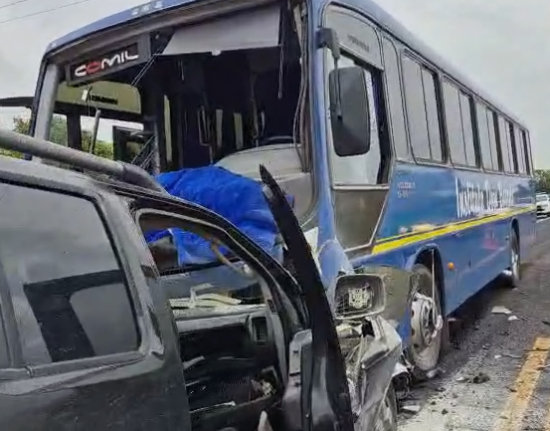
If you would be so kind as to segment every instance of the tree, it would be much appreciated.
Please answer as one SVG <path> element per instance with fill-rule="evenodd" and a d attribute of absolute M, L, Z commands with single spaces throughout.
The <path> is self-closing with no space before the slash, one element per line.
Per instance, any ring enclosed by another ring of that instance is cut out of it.
<path fill-rule="evenodd" d="M 65 146 L 68 144 L 68 139 L 66 119 L 62 116 L 54 115 L 51 122 L 49 141 Z M 97 140 L 95 148 L 94 154 L 103 157 L 111 159 L 113 158 L 113 144 L 99 140 Z M 13 127 L 14 131 L 24 134 L 29 134 L 30 125 L 30 121 L 21 117 L 15 117 L 13 120 Z M 87 130 L 82 130 L 82 147 L 84 151 L 88 151 L 91 145 L 92 135 L 91 131 Z M 3 150 L 0 153 L 4 155 L 21 158 L 23 156 L 19 153 L 8 150 Z"/>
<path fill-rule="evenodd" d="M 536 171 L 535 169 L 536 191 L 539 192 L 550 192 L 550 170 L 546 169 L 537 169 Z"/>

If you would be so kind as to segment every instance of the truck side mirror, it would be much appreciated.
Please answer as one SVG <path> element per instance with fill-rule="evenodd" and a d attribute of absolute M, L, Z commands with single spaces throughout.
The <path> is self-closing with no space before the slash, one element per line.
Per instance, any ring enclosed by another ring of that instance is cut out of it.
<path fill-rule="evenodd" d="M 329 90 L 332 134 L 335 151 L 338 156 L 345 157 L 366 154 L 370 149 L 370 137 L 371 131 L 367 84 L 365 74 L 362 68 L 357 66 L 337 68 L 329 73 Z"/>
<path fill-rule="evenodd" d="M 375 274 L 352 274 L 340 276 L 337 280 L 335 292 L 336 306 L 335 315 L 337 320 L 356 320 L 374 316 L 381 314 L 385 310 L 386 295 L 384 279 L 380 276 Z"/>

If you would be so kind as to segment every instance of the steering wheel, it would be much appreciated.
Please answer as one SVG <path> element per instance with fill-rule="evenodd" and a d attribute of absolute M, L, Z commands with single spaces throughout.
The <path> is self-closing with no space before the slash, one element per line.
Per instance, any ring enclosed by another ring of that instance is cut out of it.
<path fill-rule="evenodd" d="M 274 136 L 262 139 L 259 143 L 259 146 L 263 146 L 271 144 L 275 144 L 292 143 L 294 142 L 294 137 L 289 135 L 280 135 L 278 136 Z"/>

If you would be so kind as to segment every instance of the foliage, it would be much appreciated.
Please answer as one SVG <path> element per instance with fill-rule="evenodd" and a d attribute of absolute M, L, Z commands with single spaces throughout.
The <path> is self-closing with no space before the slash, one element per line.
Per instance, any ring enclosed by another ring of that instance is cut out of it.
<path fill-rule="evenodd" d="M 67 146 L 67 126 L 65 117 L 55 115 L 52 119 L 50 130 L 49 141 L 62 145 Z M 111 159 L 113 158 L 113 147 L 111 143 L 97 140 L 94 153 L 99 156 Z M 14 131 L 24 134 L 28 134 L 30 126 L 29 119 L 25 119 L 21 117 L 15 117 L 13 120 L 13 127 Z M 88 130 L 82 130 L 82 147 L 85 152 L 89 150 L 92 138 L 92 133 Z M 21 158 L 21 154 L 13 151 L 0 149 L 0 154 Z"/>
<path fill-rule="evenodd" d="M 550 192 L 550 170 L 548 169 L 536 169 L 535 172 L 536 188 L 537 192 Z"/>

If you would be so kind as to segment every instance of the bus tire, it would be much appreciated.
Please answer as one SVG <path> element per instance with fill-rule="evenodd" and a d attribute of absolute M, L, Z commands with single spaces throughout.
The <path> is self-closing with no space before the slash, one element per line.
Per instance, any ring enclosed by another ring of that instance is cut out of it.
<path fill-rule="evenodd" d="M 519 238 L 516 230 L 512 228 L 510 236 L 510 270 L 509 285 L 512 287 L 518 287 L 521 277 L 521 262 L 520 247 Z"/>
<path fill-rule="evenodd" d="M 433 377 L 437 371 L 438 365 L 446 344 L 447 327 L 443 312 L 441 293 L 437 285 L 435 291 L 435 301 L 431 300 L 434 277 L 429 269 L 424 264 L 415 264 L 411 270 L 418 277 L 412 289 L 410 298 L 411 324 L 411 338 L 406 349 L 405 354 L 412 366 L 412 373 L 415 380 L 423 381 Z M 434 320 L 433 314 L 435 306 L 435 315 L 440 317 Z"/>

